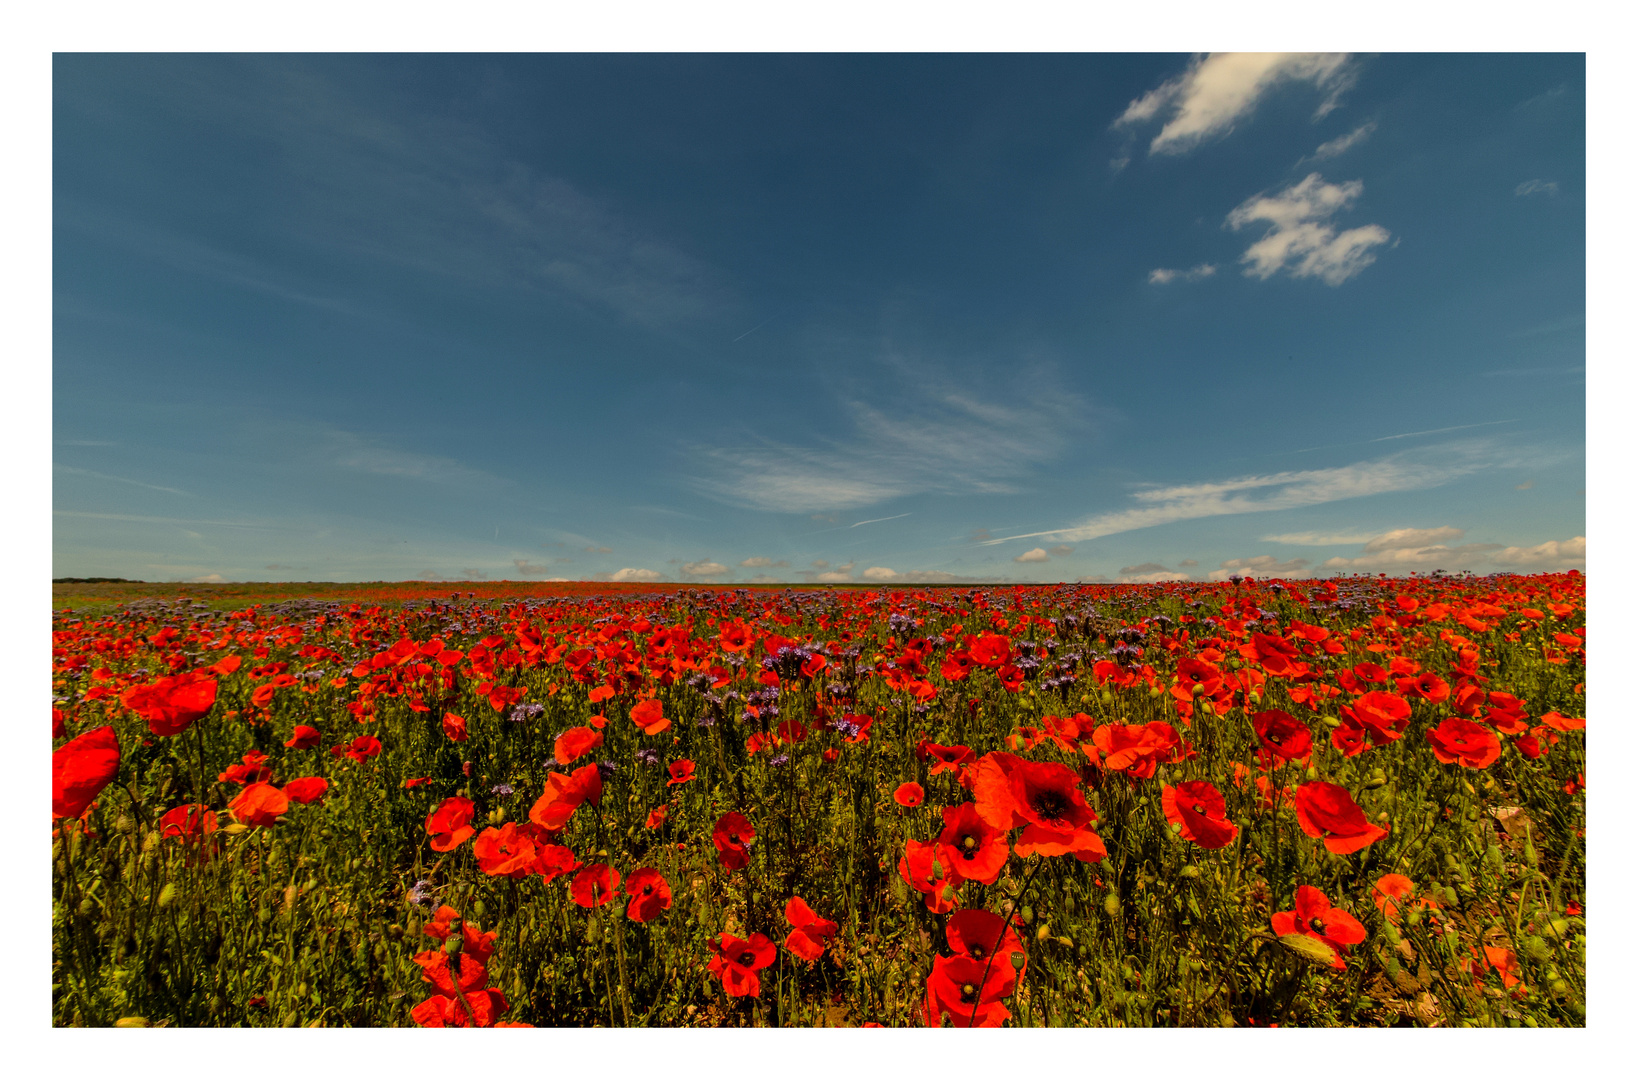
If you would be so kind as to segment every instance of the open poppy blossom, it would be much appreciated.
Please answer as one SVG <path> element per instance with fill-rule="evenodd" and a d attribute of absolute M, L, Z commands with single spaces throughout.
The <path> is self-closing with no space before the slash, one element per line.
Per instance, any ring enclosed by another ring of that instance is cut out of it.
<path fill-rule="evenodd" d="M 961 879 L 984 885 L 993 884 L 998 878 L 1010 854 L 1006 831 L 993 827 L 979 815 L 975 803 L 965 802 L 953 807 L 946 807 L 941 810 L 945 825 L 937 840 L 954 874 Z"/>
<path fill-rule="evenodd" d="M 577 905 L 589 908 L 600 906 L 612 900 L 620 883 L 620 876 L 613 866 L 605 864 L 593 864 L 584 867 L 575 874 L 570 886 L 571 897 Z"/>
<path fill-rule="evenodd" d="M 668 804 L 661 804 L 650 811 L 645 821 L 645 828 L 652 829 L 657 829 L 664 823 L 668 814 Z"/>
<path fill-rule="evenodd" d="M 253 750 L 244 755 L 242 761 L 231 766 L 216 777 L 218 781 L 224 783 L 237 783 L 243 785 L 272 782 L 272 770 L 265 766 L 267 755 Z"/>
<path fill-rule="evenodd" d="M 548 780 L 542 795 L 532 806 L 529 815 L 531 822 L 550 830 L 559 830 L 565 827 L 580 805 L 587 802 L 594 806 L 600 803 L 603 785 L 600 771 L 596 764 L 589 764 L 577 770 L 570 776 L 553 771 L 548 773 Z"/>
<path fill-rule="evenodd" d="M 750 863 L 749 843 L 756 835 L 756 830 L 749 820 L 737 812 L 728 812 L 721 816 L 713 826 L 712 839 L 722 866 L 729 871 L 743 868 Z"/>
<path fill-rule="evenodd" d="M 288 748 L 299 749 L 310 749 L 317 746 L 323 738 L 321 732 L 317 729 L 307 725 L 296 725 L 293 730 L 291 738 L 282 744 Z"/>
<path fill-rule="evenodd" d="M 160 833 L 163 838 L 173 838 L 185 844 L 198 843 L 217 829 L 216 813 L 199 804 L 188 804 L 171 809 L 159 819 Z"/>
<path fill-rule="evenodd" d="M 83 733 L 53 752 L 52 763 L 53 778 L 52 811 L 53 818 L 77 818 L 82 816 L 99 794 L 117 775 L 120 759 L 120 746 L 112 726 L 103 726 Z"/>
<path fill-rule="evenodd" d="M 369 758 L 380 755 L 383 748 L 382 743 L 375 736 L 363 735 L 355 738 L 343 751 L 344 755 L 355 762 L 362 763 Z"/>
<path fill-rule="evenodd" d="M 452 850 L 474 834 L 475 830 L 470 824 L 475 811 L 474 804 L 465 798 L 451 797 L 446 799 L 428 815 L 424 827 L 431 838 L 430 845 L 434 851 L 443 852 Z"/>
<path fill-rule="evenodd" d="M 129 687 L 120 696 L 121 704 L 142 716 L 153 735 L 165 737 L 179 734 L 208 713 L 215 703 L 218 685 L 216 679 L 208 679 L 195 672 L 163 677 L 152 684 Z"/>
<path fill-rule="evenodd" d="M 258 783 L 247 786 L 227 807 L 239 823 L 252 827 L 270 827 L 276 823 L 276 819 L 288 810 L 289 800 L 281 790 L 268 783 Z"/>
<path fill-rule="evenodd" d="M 658 870 L 651 867 L 645 867 L 637 870 L 627 877 L 624 887 L 626 894 L 630 899 L 627 908 L 627 918 L 640 923 L 647 923 L 672 906 L 672 892 L 668 883 Z"/>
<path fill-rule="evenodd" d="M 935 914 L 942 914 L 954 909 L 956 896 L 963 880 L 955 874 L 949 857 L 940 843 L 906 840 L 906 855 L 898 862 L 898 872 L 904 881 L 923 895 L 925 907 Z"/>
<path fill-rule="evenodd" d="M 663 707 L 658 699 L 650 698 L 640 702 L 630 711 L 631 719 L 648 735 L 660 734 L 671 726 L 671 721 L 663 715 Z"/>
<path fill-rule="evenodd" d="M 1270 770 L 1287 762 L 1304 762 L 1311 755 L 1312 735 L 1308 727 L 1283 710 L 1274 709 L 1257 712 L 1252 718 L 1254 729 L 1259 741 L 1258 763 L 1261 768 Z"/>
<path fill-rule="evenodd" d="M 1162 785 L 1162 809 L 1168 821 L 1180 827 L 1180 836 L 1208 850 L 1223 848 L 1233 842 L 1238 833 L 1238 827 L 1227 819 L 1225 800 L 1218 790 L 1207 781 L 1185 781 L 1175 787 Z"/>
<path fill-rule="evenodd" d="M 1467 768 L 1480 769 L 1487 768 L 1499 759 L 1501 752 L 1500 738 L 1495 731 L 1481 723 L 1459 717 L 1447 717 L 1435 728 L 1428 729 L 1425 734 L 1436 758 L 1444 764 L 1459 763 Z"/>
<path fill-rule="evenodd" d="M 1180 736 L 1171 725 L 1163 721 L 1153 721 L 1142 725 L 1106 724 L 1093 729 L 1091 746 L 1082 745 L 1081 749 L 1094 763 L 1111 772 L 1122 772 L 1134 781 L 1153 778 L 1158 765 L 1180 760 L 1182 752 Z"/>
<path fill-rule="evenodd" d="M 1056 762 L 1033 762 L 996 750 L 977 762 L 973 789 L 979 815 L 993 827 L 1000 829 L 1025 828 L 1019 842 L 1033 843 L 1049 834 L 1063 835 L 1079 830 L 1095 821 L 1096 816 L 1079 791 L 1080 776 L 1067 766 Z"/>
<path fill-rule="evenodd" d="M 602 733 L 590 727 L 581 726 L 569 729 L 556 739 L 554 745 L 554 757 L 559 764 L 567 765 L 595 749 L 604 745 L 604 737 Z"/>
<path fill-rule="evenodd" d="M 931 761 L 930 776 L 936 776 L 945 772 L 957 772 L 959 767 L 975 760 L 975 752 L 969 747 L 961 745 L 947 746 L 924 741 L 917 745 L 917 757 L 924 761 Z"/>
<path fill-rule="evenodd" d="M 473 842 L 473 854 L 482 873 L 491 876 L 503 876 L 518 881 L 533 871 L 533 864 L 539 855 L 529 826 L 521 828 L 513 822 L 505 822 L 502 826 L 486 828 Z"/>
<path fill-rule="evenodd" d="M 1348 945 L 1363 942 L 1367 936 L 1364 927 L 1348 912 L 1332 906 L 1325 894 L 1313 886 L 1299 885 L 1295 891 L 1295 910 L 1276 913 L 1271 917 L 1272 929 L 1279 936 L 1298 934 L 1324 943 L 1332 952 L 1331 967 L 1344 971 Z"/>
<path fill-rule="evenodd" d="M 810 963 L 822 955 L 826 942 L 839 931 L 838 924 L 833 921 L 820 918 L 805 901 L 794 895 L 787 903 L 784 913 L 786 920 L 793 928 L 785 940 L 786 950 Z"/>
<path fill-rule="evenodd" d="M 1399 924 L 1403 910 L 1413 906 L 1419 910 L 1438 906 L 1435 902 L 1426 899 L 1418 900 L 1413 899 L 1415 887 L 1411 879 L 1395 873 L 1381 875 L 1373 887 L 1372 898 L 1374 904 L 1391 923 Z"/>
<path fill-rule="evenodd" d="M 693 761 L 686 759 L 682 759 L 668 764 L 668 770 L 669 778 L 666 786 L 672 786 L 685 783 L 695 778 L 695 765 Z"/>
<path fill-rule="evenodd" d="M 1387 830 L 1369 823 L 1364 813 L 1344 787 L 1321 781 L 1313 781 L 1296 788 L 1293 798 L 1300 827 L 1311 837 L 1322 839 L 1327 849 L 1335 854 L 1347 854 L 1361 850 L 1387 834 Z"/>
<path fill-rule="evenodd" d="M 468 724 L 464 718 L 452 712 L 445 712 L 441 722 L 441 727 L 445 737 L 454 742 L 465 742 L 468 737 Z"/>
<path fill-rule="evenodd" d="M 925 792 L 919 783 L 913 782 L 908 782 L 898 786 L 894 793 L 894 799 L 901 807 L 914 808 L 921 806 L 925 798 Z"/>
<path fill-rule="evenodd" d="M 322 777 L 304 777 L 291 780 L 284 784 L 281 790 L 291 802 L 304 805 L 321 802 L 327 793 L 329 785 L 328 780 Z"/>
<path fill-rule="evenodd" d="M 760 979 L 756 973 L 772 964 L 777 956 L 777 946 L 762 933 L 753 933 L 747 941 L 725 933 L 712 941 L 713 957 L 708 966 L 709 972 L 720 977 L 725 992 L 732 997 L 760 997 Z"/>

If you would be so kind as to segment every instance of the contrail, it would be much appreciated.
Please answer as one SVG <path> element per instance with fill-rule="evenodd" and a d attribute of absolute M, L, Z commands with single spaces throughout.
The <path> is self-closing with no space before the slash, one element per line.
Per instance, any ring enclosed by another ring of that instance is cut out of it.
<path fill-rule="evenodd" d="M 901 518 L 905 516 L 910 516 L 911 511 L 906 513 L 877 519 L 869 519 L 865 521 L 861 521 L 853 524 L 848 528 L 854 528 L 864 524 L 868 524 L 873 523 Z"/>
<path fill-rule="evenodd" d="M 1515 419 L 1504 420 L 1464 425 L 1401 434 L 1370 440 L 1372 442 L 1390 441 L 1395 439 L 1460 430 L 1471 428 L 1517 422 Z"/>
<path fill-rule="evenodd" d="M 777 315 L 771 316 L 762 323 L 745 332 L 734 339 L 731 343 L 735 343 L 771 322 Z"/>

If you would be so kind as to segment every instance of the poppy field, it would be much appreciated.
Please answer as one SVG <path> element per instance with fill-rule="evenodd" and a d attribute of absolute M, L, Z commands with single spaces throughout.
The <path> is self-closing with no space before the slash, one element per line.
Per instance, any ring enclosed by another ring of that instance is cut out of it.
<path fill-rule="evenodd" d="M 52 1013 L 56 1026 L 1175 1026 L 1582 1026 L 1585 1021 L 1585 578 L 1570 574 L 998 587 L 559 590 L 520 585 L 499 596 L 429 585 L 219 606 L 172 594 L 53 614 Z"/>

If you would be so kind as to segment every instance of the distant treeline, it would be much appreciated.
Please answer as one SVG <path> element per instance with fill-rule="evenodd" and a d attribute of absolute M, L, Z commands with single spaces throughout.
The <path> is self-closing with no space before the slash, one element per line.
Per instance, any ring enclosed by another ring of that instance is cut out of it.
<path fill-rule="evenodd" d="M 116 577 L 61 577 L 52 579 L 53 584 L 61 583 L 78 584 L 111 583 L 147 583 L 139 579 L 127 579 Z"/>

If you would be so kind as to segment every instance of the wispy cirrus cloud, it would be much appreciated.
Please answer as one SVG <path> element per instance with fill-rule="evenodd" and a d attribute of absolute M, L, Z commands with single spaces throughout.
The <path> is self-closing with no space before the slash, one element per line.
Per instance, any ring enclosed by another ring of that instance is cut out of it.
<path fill-rule="evenodd" d="M 115 482 L 131 485 L 165 493 L 184 496 L 190 496 L 189 492 L 171 487 L 151 484 L 144 482 L 85 469 L 54 463 L 53 467 L 55 471 L 70 475 Z"/>
<path fill-rule="evenodd" d="M 1465 530 L 1450 525 L 1431 528 L 1406 528 L 1393 530 L 1375 537 L 1365 544 L 1362 555 L 1351 557 L 1333 557 L 1321 564 L 1322 569 L 1335 572 L 1384 572 L 1401 574 L 1416 570 L 1442 569 L 1447 570 L 1465 569 L 1474 566 L 1502 550 L 1502 545 L 1491 543 L 1451 544 L 1465 538 Z"/>
<path fill-rule="evenodd" d="M 1350 132 L 1321 144 L 1311 155 L 1303 159 L 1299 164 L 1311 161 L 1323 161 L 1338 157 L 1367 140 L 1377 127 L 1376 121 L 1370 120 L 1360 125 Z"/>
<path fill-rule="evenodd" d="M 1164 116 L 1167 121 L 1148 146 L 1150 155 L 1182 155 L 1207 140 L 1228 134 L 1238 122 L 1250 116 L 1260 101 L 1279 84 L 1309 83 L 1324 95 L 1315 117 L 1327 115 L 1355 80 L 1354 66 L 1347 54 L 1289 53 L 1218 53 L 1194 58 L 1185 72 L 1132 101 L 1112 126 L 1117 129 L 1139 127 Z"/>
<path fill-rule="evenodd" d="M 1268 223 L 1268 230 L 1241 255 L 1245 275 L 1264 280 L 1283 270 L 1291 278 L 1317 277 L 1332 286 L 1340 285 L 1376 261 L 1374 249 L 1390 241 L 1391 233 L 1375 223 L 1340 232 L 1330 220 L 1353 205 L 1363 191 L 1363 181 L 1329 184 L 1316 171 L 1294 185 L 1273 194 L 1261 194 L 1248 199 L 1229 214 L 1224 224 L 1235 231 L 1259 223 Z"/>
<path fill-rule="evenodd" d="M 1176 280 L 1191 282 L 1202 280 L 1215 274 L 1217 267 L 1211 264 L 1202 263 L 1186 271 L 1164 268 L 1158 268 L 1151 271 L 1147 277 L 1150 284 L 1168 284 Z"/>
<path fill-rule="evenodd" d="M 1284 472 L 1141 491 L 1133 495 L 1134 507 L 1098 514 L 1071 526 L 986 540 L 985 546 L 1014 540 L 1053 537 L 1072 543 L 1183 520 L 1290 509 L 1379 494 L 1435 487 L 1485 467 L 1487 463 L 1476 447 L 1448 448 L 1442 460 L 1424 460 L 1405 454 L 1333 468 Z"/>
<path fill-rule="evenodd" d="M 1065 447 L 1067 430 L 1082 408 L 1074 396 L 1057 392 L 1008 403 L 953 389 L 925 389 L 893 413 L 856 400 L 846 406 L 850 429 L 846 437 L 828 439 L 816 445 L 802 446 L 765 439 L 749 445 L 697 449 L 694 454 L 696 475 L 688 481 L 703 494 L 731 504 L 784 513 L 809 513 L 858 508 L 919 493 L 983 494 L 1012 493 L 1034 465 L 1052 459 Z"/>

